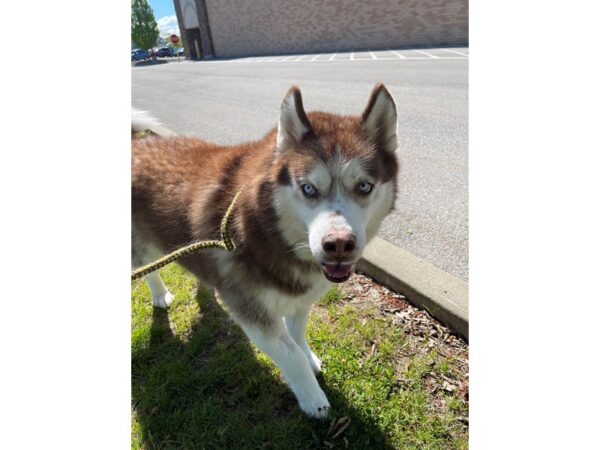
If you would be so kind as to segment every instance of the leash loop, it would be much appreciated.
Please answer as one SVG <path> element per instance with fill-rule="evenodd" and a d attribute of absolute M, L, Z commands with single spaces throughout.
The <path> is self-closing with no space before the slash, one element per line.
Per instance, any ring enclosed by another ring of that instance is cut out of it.
<path fill-rule="evenodd" d="M 221 222 L 220 230 L 221 234 L 221 240 L 211 240 L 196 242 L 178 249 L 160 258 L 155 261 L 135 270 L 131 274 L 131 282 L 139 278 L 159 269 L 184 256 L 187 256 L 200 250 L 211 248 L 218 248 L 227 251 L 235 250 L 235 246 L 229 235 L 229 228 L 231 224 L 233 216 L 233 211 L 241 191 L 239 191 L 234 197 L 229 206 Z"/>

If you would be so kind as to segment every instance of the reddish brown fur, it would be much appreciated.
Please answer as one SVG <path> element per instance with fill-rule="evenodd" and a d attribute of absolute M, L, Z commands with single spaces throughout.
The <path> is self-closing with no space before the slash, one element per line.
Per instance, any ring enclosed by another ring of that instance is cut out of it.
<path fill-rule="evenodd" d="M 162 252 L 168 252 L 193 241 L 218 238 L 221 219 L 236 192 L 243 190 L 234 214 L 231 235 L 237 247 L 233 255 L 239 269 L 251 283 L 275 288 L 287 294 L 302 294 L 309 288 L 302 279 L 296 279 L 291 275 L 293 266 L 305 271 L 320 271 L 319 265 L 298 259 L 278 231 L 276 214 L 272 204 L 273 193 L 280 184 L 287 184 L 308 171 L 316 159 L 328 160 L 337 149 L 349 158 L 356 157 L 365 161 L 372 175 L 381 182 L 395 180 L 398 168 L 395 156 L 378 148 L 377 143 L 369 140 L 362 128 L 361 117 L 345 117 L 319 112 L 307 114 L 312 128 L 300 143 L 282 152 L 276 148 L 277 129 L 273 129 L 261 140 L 230 147 L 217 146 L 198 139 L 182 137 L 141 139 L 132 141 L 132 212 L 134 227 L 146 241 L 153 242 Z M 200 252 L 181 260 L 181 264 L 197 276 L 222 290 L 237 293 L 241 302 L 235 307 L 244 311 L 243 293 L 244 287 L 235 285 L 235 281 L 221 279 L 216 266 L 215 251 Z M 252 310 L 244 312 L 256 321 L 261 311 Z"/>

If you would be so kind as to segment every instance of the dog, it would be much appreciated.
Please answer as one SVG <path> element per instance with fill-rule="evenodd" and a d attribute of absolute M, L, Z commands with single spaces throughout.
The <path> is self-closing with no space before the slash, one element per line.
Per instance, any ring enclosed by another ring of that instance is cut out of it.
<path fill-rule="evenodd" d="M 297 399 L 301 410 L 310 417 L 326 418 L 331 406 L 315 376 L 321 371 L 321 361 L 310 349 L 305 336 L 305 329 L 311 307 L 335 284 L 348 280 L 367 243 L 376 235 L 382 221 L 394 207 L 399 167 L 397 155 L 397 115 L 394 100 L 383 84 L 377 84 L 371 92 L 366 107 L 360 116 L 343 116 L 321 112 L 305 112 L 300 88 L 292 86 L 284 97 L 277 126 L 260 140 L 229 147 L 216 145 L 191 137 L 152 137 L 132 141 L 132 266 L 138 267 L 191 242 L 219 238 L 220 223 L 236 193 L 241 192 L 233 213 L 230 235 L 236 247 L 231 253 L 214 248 L 181 258 L 180 264 L 204 283 L 216 288 L 230 315 L 255 345 L 275 362 Z M 154 307 L 167 308 L 174 299 L 156 271 L 145 277 L 152 294 Z M 139 116 L 132 123 L 132 130 L 143 129 L 146 124 Z"/>

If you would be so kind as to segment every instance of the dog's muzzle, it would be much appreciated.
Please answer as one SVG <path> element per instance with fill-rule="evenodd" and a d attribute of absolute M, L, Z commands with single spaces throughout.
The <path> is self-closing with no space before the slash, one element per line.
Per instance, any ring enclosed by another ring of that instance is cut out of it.
<path fill-rule="evenodd" d="M 352 274 L 353 270 L 353 263 L 343 263 L 339 262 L 337 263 L 322 263 L 322 269 L 325 276 L 330 282 L 340 283 L 348 280 Z"/>

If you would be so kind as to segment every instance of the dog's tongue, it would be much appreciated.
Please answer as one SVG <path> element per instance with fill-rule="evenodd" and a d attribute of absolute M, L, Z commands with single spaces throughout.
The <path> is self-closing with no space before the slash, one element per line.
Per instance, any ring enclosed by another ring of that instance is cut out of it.
<path fill-rule="evenodd" d="M 333 278 L 343 278 L 347 276 L 352 269 L 352 264 L 323 264 L 323 268 L 326 273 Z"/>

